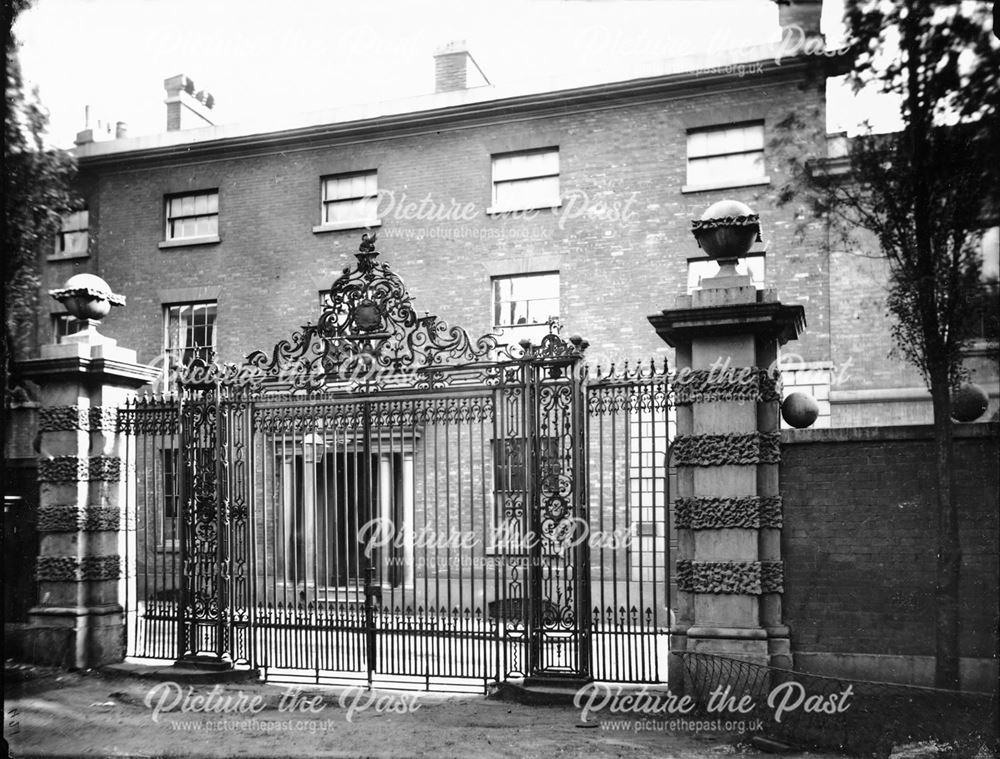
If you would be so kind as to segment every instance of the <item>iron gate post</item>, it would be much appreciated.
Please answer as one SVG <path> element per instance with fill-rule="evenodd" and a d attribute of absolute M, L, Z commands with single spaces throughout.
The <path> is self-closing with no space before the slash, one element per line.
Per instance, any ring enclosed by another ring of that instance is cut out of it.
<path fill-rule="evenodd" d="M 590 570 L 588 524 L 586 502 L 585 410 L 582 391 L 584 378 L 582 359 L 587 343 L 575 335 L 568 343 L 555 334 L 550 334 L 538 346 L 524 345 L 529 393 L 526 400 L 531 473 L 529 490 L 531 551 L 529 564 L 531 596 L 529 606 L 530 627 L 528 631 L 532 653 L 527 682 L 532 685 L 556 683 L 561 686 L 579 686 L 591 679 Z M 562 601 L 561 608 L 545 596 L 543 581 L 547 558 L 551 563 L 548 586 L 555 586 L 552 569 L 560 569 L 562 586 L 557 592 L 557 599 L 564 593 L 573 597 Z M 566 647 L 568 662 L 553 667 L 544 657 L 549 634 L 554 639 L 549 645 Z M 570 541 L 568 547 L 556 539 L 556 559 L 544 556 L 547 530 Z M 568 533 L 560 528 L 567 523 L 572 525 Z"/>

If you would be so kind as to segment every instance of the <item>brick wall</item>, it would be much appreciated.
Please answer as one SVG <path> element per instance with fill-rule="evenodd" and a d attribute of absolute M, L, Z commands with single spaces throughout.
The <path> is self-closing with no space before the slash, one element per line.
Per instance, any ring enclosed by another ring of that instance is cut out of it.
<path fill-rule="evenodd" d="M 690 233 L 690 221 L 716 200 L 729 196 L 749 203 L 760 213 L 769 251 L 766 277 L 786 302 L 805 304 L 810 327 L 794 348 L 806 360 L 826 359 L 829 353 L 827 262 L 818 228 L 796 239 L 793 209 L 777 209 L 773 199 L 782 180 L 776 161 L 766 158 L 771 185 L 684 194 L 687 128 L 762 116 L 768 139 L 775 123 L 806 100 L 822 104 L 821 90 L 790 81 L 755 85 L 749 78 L 738 86 L 660 102 L 632 101 L 609 107 L 513 120 L 503 117 L 489 124 L 407 135 L 368 134 L 363 140 L 197 162 L 141 163 L 91 172 L 84 163 L 82 181 L 92 184 L 89 200 L 97 244 L 89 261 L 47 264 L 43 287 L 56 287 L 77 270 L 95 271 L 130 300 L 107 319 L 103 331 L 139 352 L 139 361 L 152 362 L 162 349 L 162 289 L 201 286 L 220 287 L 218 337 L 222 360 L 238 360 L 250 350 L 269 347 L 318 314 L 317 296 L 353 258 L 362 230 L 313 233 L 320 219 L 320 177 L 345 171 L 377 169 L 380 191 L 392 191 L 396 207 L 382 213 L 379 250 L 408 284 L 419 312 L 430 311 L 476 335 L 491 328 L 490 277 L 497 267 L 522 265 L 530 272 L 542 257 L 559 261 L 563 334 L 579 333 L 590 341 L 592 357 L 640 359 L 667 351 L 645 320 L 686 290 L 686 259 L 699 253 Z M 544 210 L 519 219 L 487 215 L 491 200 L 491 153 L 558 144 L 563 207 L 555 214 Z M 220 195 L 220 244 L 161 249 L 165 194 L 218 187 Z M 403 218 L 402 198 L 417 203 L 429 196 L 436 207 L 470 203 L 475 210 L 471 220 L 426 221 Z M 47 321 L 52 305 L 43 297 L 39 316 Z"/>
<path fill-rule="evenodd" d="M 792 631 L 793 651 L 933 657 L 934 650 L 936 511 L 932 427 L 919 426 L 785 432 L 780 481 L 785 513 L 782 551 L 785 559 L 784 615 Z M 963 554 L 960 615 L 962 657 L 993 658 L 997 649 L 998 554 L 998 426 L 983 424 L 957 428 L 955 444 L 956 488 Z"/>

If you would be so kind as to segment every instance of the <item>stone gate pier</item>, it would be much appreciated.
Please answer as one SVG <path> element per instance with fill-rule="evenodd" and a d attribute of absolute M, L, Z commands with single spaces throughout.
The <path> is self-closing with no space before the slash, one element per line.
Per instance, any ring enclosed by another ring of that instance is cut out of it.
<path fill-rule="evenodd" d="M 776 361 L 780 344 L 798 337 L 804 326 L 804 308 L 780 304 L 774 290 L 756 290 L 749 276 L 738 276 L 735 266 L 759 237 L 759 218 L 750 208 L 736 201 L 719 201 L 692 225 L 695 237 L 706 253 L 720 264 L 720 272 L 692 294 L 678 297 L 675 307 L 648 318 L 662 339 L 676 349 L 677 435 L 672 447 L 672 462 L 678 473 L 676 502 L 678 611 L 671 637 L 670 684 L 679 691 L 684 668 L 677 655 L 685 651 L 730 656 L 758 664 L 791 667 L 789 632 L 782 619 L 783 568 L 780 541 L 782 511 L 778 480 L 780 392 Z"/>
<path fill-rule="evenodd" d="M 117 433 L 117 411 L 123 401 L 158 375 L 159 370 L 136 363 L 136 351 L 123 348 L 98 331 L 99 320 L 115 305 L 124 305 L 124 297 L 113 294 L 104 281 L 92 274 L 72 276 L 63 289 L 52 292 L 83 325 L 82 331 L 61 338 L 58 344 L 41 346 L 41 357 L 23 362 L 21 371 L 40 386 L 38 479 L 40 484 L 38 513 L 39 551 L 36 567 L 39 604 L 30 610 L 25 653 L 36 662 L 84 669 L 124 659 L 124 605 L 131 579 L 125 565 L 130 532 L 126 511 L 126 489 L 135 483 L 124 469 L 124 436 Z"/>

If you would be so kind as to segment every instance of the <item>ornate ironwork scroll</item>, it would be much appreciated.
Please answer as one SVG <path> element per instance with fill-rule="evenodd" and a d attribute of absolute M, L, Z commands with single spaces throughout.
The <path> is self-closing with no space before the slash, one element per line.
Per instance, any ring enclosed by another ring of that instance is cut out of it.
<path fill-rule="evenodd" d="M 259 387 L 267 379 L 281 379 L 298 389 L 318 389 L 331 382 L 352 382 L 367 389 L 390 383 L 392 378 L 408 372 L 432 372 L 435 367 L 488 360 L 498 348 L 497 336 L 488 334 L 473 340 L 463 328 L 450 326 L 434 315 L 417 316 L 410 296 L 399 276 L 384 262 L 378 261 L 374 235 L 365 235 L 357 255 L 357 267 L 345 271 L 333 284 L 317 324 L 308 324 L 274 347 L 270 355 L 258 350 L 248 356 L 244 367 L 233 376 L 250 387 Z M 429 385 L 448 383 L 449 377 L 443 374 L 421 380 Z M 411 378 L 407 384 L 420 384 Z"/>

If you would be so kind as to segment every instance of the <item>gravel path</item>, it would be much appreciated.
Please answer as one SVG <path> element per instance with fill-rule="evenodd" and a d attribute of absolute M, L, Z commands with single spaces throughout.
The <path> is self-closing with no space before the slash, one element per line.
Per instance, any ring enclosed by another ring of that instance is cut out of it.
<path fill-rule="evenodd" d="M 12 756 L 122 757 L 436 757 L 518 757 L 548 759 L 555 757 L 662 757 L 706 757 L 762 755 L 754 749 L 738 745 L 735 734 L 685 729 L 668 732 L 660 724 L 648 723 L 639 730 L 627 722 L 624 729 L 579 728 L 579 712 L 571 706 L 535 707 L 490 700 L 483 697 L 312 687 L 293 694 L 289 687 L 274 685 L 177 686 L 144 679 L 93 673 L 70 673 L 8 664 L 5 674 L 5 734 Z"/>

